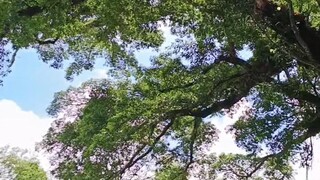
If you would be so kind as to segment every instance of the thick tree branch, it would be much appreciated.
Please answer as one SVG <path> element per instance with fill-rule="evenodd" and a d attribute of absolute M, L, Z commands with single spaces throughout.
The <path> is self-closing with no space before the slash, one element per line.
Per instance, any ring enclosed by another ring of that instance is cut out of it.
<path fill-rule="evenodd" d="M 217 102 L 215 102 L 205 107 L 196 108 L 192 109 L 189 108 L 173 110 L 168 113 L 169 114 L 175 114 L 179 116 L 188 116 L 199 117 L 204 118 L 210 115 L 223 109 L 227 109 L 231 107 L 240 100 L 248 95 L 251 88 L 252 88 L 258 84 L 264 82 L 270 82 L 273 80 L 272 76 L 280 72 L 281 70 L 280 68 L 272 67 L 268 67 L 273 69 L 271 73 L 268 72 L 268 70 L 265 72 L 260 72 L 250 71 L 250 70 L 243 74 L 236 74 L 230 77 L 226 80 L 221 81 L 222 83 L 227 81 L 228 79 L 238 77 L 242 77 L 247 79 L 243 79 L 243 86 L 245 87 L 240 88 L 236 88 L 237 92 L 222 100 Z M 214 87 L 217 87 L 217 83 L 213 88 L 213 93 L 215 89 Z M 210 96 L 212 96 L 212 93 L 209 93 Z"/>
<path fill-rule="evenodd" d="M 191 116 L 204 118 L 212 114 L 212 113 L 220 111 L 222 109 L 227 109 L 231 107 L 240 100 L 248 94 L 249 90 L 248 88 L 248 90 L 243 92 L 240 94 L 233 95 L 226 99 L 213 104 L 206 108 L 197 109 L 190 112 L 190 114 Z"/>
<path fill-rule="evenodd" d="M 40 45 L 51 44 L 55 44 L 59 39 L 60 38 L 56 38 L 52 39 L 48 39 L 44 40 L 37 39 L 38 44 Z"/>
<path fill-rule="evenodd" d="M 215 61 L 216 63 L 221 62 L 226 62 L 230 63 L 234 65 L 237 65 L 242 66 L 248 68 L 252 68 L 252 66 L 246 61 L 242 59 L 237 57 L 221 56 L 220 55 L 219 59 L 218 59 Z"/>
<path fill-rule="evenodd" d="M 194 153 L 194 144 L 198 133 L 198 129 L 200 124 L 202 120 L 201 118 L 195 118 L 194 120 L 194 124 L 193 129 L 191 135 L 189 149 L 190 152 L 189 157 L 189 161 L 186 165 L 185 167 L 185 171 L 187 171 L 190 166 L 194 161 L 193 159 Z"/>
<path fill-rule="evenodd" d="M 314 60 L 308 46 L 301 36 L 300 35 L 299 30 L 296 25 L 296 23 L 294 19 L 294 12 L 292 2 L 291 0 L 287 0 L 288 4 L 289 19 L 290 21 L 291 28 L 298 42 L 304 50 L 306 53 L 309 59 L 309 60 L 314 61 Z"/>
<path fill-rule="evenodd" d="M 252 177 L 252 175 L 258 171 L 264 164 L 268 159 L 273 157 L 274 155 L 275 154 L 271 154 L 266 156 L 265 156 L 260 159 L 260 161 L 255 167 L 248 175 L 247 177 L 250 178 L 248 177 Z"/>

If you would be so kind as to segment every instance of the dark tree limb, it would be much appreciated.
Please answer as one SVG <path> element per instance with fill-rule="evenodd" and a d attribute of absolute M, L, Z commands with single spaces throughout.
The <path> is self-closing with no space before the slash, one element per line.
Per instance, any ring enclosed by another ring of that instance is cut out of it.
<path fill-rule="evenodd" d="M 227 62 L 231 64 L 236 65 L 242 66 L 248 68 L 252 68 L 252 66 L 246 61 L 240 58 L 236 57 L 225 56 L 221 56 L 218 58 L 219 59 L 215 61 L 216 63 L 221 62 Z"/>
<path fill-rule="evenodd" d="M 193 129 L 191 135 L 189 149 L 190 153 L 189 154 L 189 161 L 186 165 L 185 167 L 185 171 L 189 170 L 188 169 L 194 161 L 193 159 L 194 153 L 194 144 L 197 137 L 199 127 L 201 123 L 202 119 L 200 118 L 194 118 L 194 122 Z"/>
<path fill-rule="evenodd" d="M 16 59 L 16 56 L 19 50 L 19 48 L 16 48 L 14 52 L 13 53 L 10 63 L 8 66 L 8 68 L 11 68 L 14 63 Z"/>
<path fill-rule="evenodd" d="M 38 44 L 40 45 L 51 44 L 55 44 L 59 39 L 60 38 L 56 38 L 52 39 L 48 39 L 44 40 L 37 39 Z"/>
<path fill-rule="evenodd" d="M 296 25 L 296 22 L 294 18 L 294 12 L 292 2 L 291 0 L 287 0 L 288 4 L 288 8 L 290 24 L 292 30 L 298 42 L 304 50 L 306 53 L 309 59 L 309 60 L 314 61 L 313 56 L 312 58 L 312 53 L 311 53 L 309 48 L 308 46 L 301 36 L 299 30 Z"/>
<path fill-rule="evenodd" d="M 188 116 L 199 117 L 204 118 L 210 115 L 223 109 L 227 109 L 231 107 L 240 100 L 248 95 L 251 88 L 252 88 L 258 84 L 264 82 L 269 82 L 273 81 L 273 80 L 272 76 L 279 73 L 282 69 L 274 67 L 268 67 L 273 69 L 273 70 L 269 75 L 268 71 L 264 72 L 265 73 L 250 71 L 245 72 L 247 73 L 237 75 L 232 76 L 228 78 L 233 78 L 241 76 L 243 76 L 243 86 L 245 86 L 240 89 L 239 90 L 238 88 L 236 93 L 220 101 L 216 102 L 213 103 L 205 107 L 201 107 L 192 109 L 189 108 L 172 110 L 167 114 L 174 114 L 178 116 Z M 226 80 L 221 81 L 225 83 Z M 212 95 L 211 93 L 208 95 Z"/>
<path fill-rule="evenodd" d="M 264 164 L 268 159 L 273 157 L 274 155 L 275 154 L 271 154 L 266 156 L 265 156 L 260 159 L 260 161 L 255 167 L 247 176 L 247 178 L 252 177 L 254 173 L 256 173 Z"/>
<path fill-rule="evenodd" d="M 307 21 L 307 17 L 302 14 L 294 13 L 291 0 L 287 0 L 289 7 L 282 5 L 279 6 L 270 0 L 256 0 L 256 13 L 266 22 L 268 27 L 272 29 L 279 35 L 283 37 L 288 43 L 292 44 L 296 44 L 302 47 L 303 50 L 306 54 L 306 58 L 309 62 L 302 61 L 305 64 L 320 64 L 320 31 L 315 28 L 312 28 Z M 277 9 L 280 8 L 280 10 Z"/>
<path fill-rule="evenodd" d="M 19 16 L 30 17 L 41 14 L 42 13 L 45 11 L 45 7 L 41 7 L 41 6 L 36 5 L 34 6 L 28 6 L 25 8 L 18 11 L 17 12 L 17 13 Z M 71 5 L 73 6 L 78 5 L 86 1 L 87 0 L 70 0 Z"/>
<path fill-rule="evenodd" d="M 210 115 L 215 112 L 217 112 L 223 109 L 227 109 L 231 107 L 240 100 L 244 97 L 249 93 L 249 88 L 248 90 L 243 92 L 240 94 L 233 95 L 226 99 L 213 104 L 206 108 L 202 108 L 194 110 L 189 113 L 189 115 L 196 117 L 199 117 L 204 118 Z"/>
<path fill-rule="evenodd" d="M 43 7 L 37 6 L 30 6 L 24 9 L 22 9 L 17 12 L 19 16 L 31 17 L 39 14 L 43 12 Z"/>

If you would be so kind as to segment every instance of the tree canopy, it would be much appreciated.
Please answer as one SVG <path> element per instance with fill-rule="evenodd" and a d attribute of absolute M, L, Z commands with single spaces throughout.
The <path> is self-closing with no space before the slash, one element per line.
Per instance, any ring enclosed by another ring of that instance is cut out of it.
<path fill-rule="evenodd" d="M 86 82 L 80 88 L 73 88 L 57 93 L 47 112 L 57 118 L 40 145 L 52 155 L 53 175 L 63 179 L 68 179 L 76 176 L 83 179 L 131 179 L 135 178 L 182 179 L 193 177 L 204 179 L 223 177 L 229 179 L 291 179 L 293 171 L 290 166 L 293 162 L 309 167 L 312 159 L 312 138 L 320 133 L 319 67 L 320 63 L 320 2 L 316 0 L 269 0 L 165 0 L 153 1 L 131 0 L 106 1 L 84 0 L 39 1 L 29 0 L 21 4 L 20 1 L 1 1 L 2 46 L 1 67 L 4 76 L 14 61 L 16 49 L 33 47 L 37 49 L 42 60 L 57 68 L 61 67 L 66 59 L 73 60 L 65 75 L 69 78 L 85 69 L 92 69 L 96 57 L 104 57 L 111 67 L 115 68 L 123 76 L 114 76 L 113 79 Z M 218 139 L 218 133 L 214 123 L 207 121 L 208 117 L 233 114 L 245 100 L 251 104 L 246 111 L 228 131 L 234 135 L 237 145 L 245 150 L 247 154 L 224 154 L 217 156 L 213 154 L 207 154 L 207 150 Z M 151 59 L 152 65 L 148 67 L 141 66 L 133 55 L 134 51 L 144 48 L 157 48 L 163 41 L 160 25 L 167 25 L 178 38 L 166 51 Z M 242 58 L 240 51 L 244 50 L 253 53 L 250 57 Z M 13 52 L 7 52 L 6 45 L 12 45 Z"/>
<path fill-rule="evenodd" d="M 47 176 L 45 171 L 39 166 L 39 162 L 36 158 L 31 156 L 27 151 L 19 148 L 11 148 L 7 146 L 5 147 L 0 148 L 0 177 L 1 179 L 12 180 L 27 180 L 31 179 L 38 180 L 47 180 Z"/>

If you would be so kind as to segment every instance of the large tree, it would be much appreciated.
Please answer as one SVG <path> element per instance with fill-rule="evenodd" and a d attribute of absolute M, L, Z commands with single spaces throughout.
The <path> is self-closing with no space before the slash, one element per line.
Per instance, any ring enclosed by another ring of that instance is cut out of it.
<path fill-rule="evenodd" d="M 175 174 L 180 179 L 200 175 L 209 179 L 222 174 L 229 179 L 290 179 L 292 171 L 288 165 L 293 162 L 309 167 L 312 157 L 312 138 L 320 133 L 320 118 L 319 114 L 320 102 L 319 89 L 320 35 L 319 28 L 320 2 L 315 0 L 289 0 L 285 1 L 251 0 L 164 0 L 154 1 L 130 0 L 106 1 L 85 0 L 31 1 L 16 1 L 2 1 L 1 32 L 3 65 L 10 67 L 14 60 L 16 49 L 31 47 L 36 48 L 45 62 L 52 60 L 54 67 L 60 67 L 65 59 L 72 58 L 73 62 L 67 72 L 67 77 L 93 67 L 94 59 L 101 56 L 122 74 L 111 81 L 91 81 L 78 88 L 73 88 L 57 94 L 49 110 L 57 119 L 42 142 L 43 147 L 53 155 L 54 176 L 66 179 L 76 176 L 85 179 L 104 179 L 131 178 L 151 168 L 158 172 L 154 175 L 159 179 L 170 178 Z M 235 137 L 237 145 L 247 151 L 248 155 L 222 155 L 218 157 L 204 155 L 207 149 L 217 138 L 217 133 L 213 124 L 205 120 L 207 117 L 235 112 L 241 101 L 250 101 L 251 105 L 246 112 L 229 130 Z M 167 51 L 152 59 L 152 67 L 139 67 L 132 54 L 132 50 L 159 46 L 163 40 L 159 28 L 160 24 L 167 24 L 179 38 Z M 8 43 L 13 46 L 12 59 L 4 59 L 10 55 L 4 46 Z M 253 55 L 247 58 L 241 58 L 240 50 L 250 51 Z M 6 72 L 7 68 L 0 68 Z"/>

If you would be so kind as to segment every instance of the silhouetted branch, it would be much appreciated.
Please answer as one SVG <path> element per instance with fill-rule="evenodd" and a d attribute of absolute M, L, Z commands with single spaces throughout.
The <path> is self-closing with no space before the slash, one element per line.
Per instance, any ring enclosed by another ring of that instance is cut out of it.
<path fill-rule="evenodd" d="M 172 119 L 164 128 L 159 135 L 155 138 L 153 143 L 152 144 L 144 153 L 139 156 L 138 156 L 141 151 L 146 147 L 146 144 L 139 148 L 130 159 L 128 163 L 120 170 L 120 174 L 124 174 L 126 170 L 133 166 L 136 163 L 140 160 L 144 158 L 146 156 L 152 151 L 155 146 L 159 141 L 166 133 L 171 126 L 172 126 L 174 122 Z"/>
<path fill-rule="evenodd" d="M 14 63 L 16 59 L 16 56 L 19 50 L 19 48 L 16 48 L 14 52 L 13 53 L 10 64 L 9 63 L 8 68 L 11 68 Z"/>
<path fill-rule="evenodd" d="M 217 61 L 217 63 L 220 62 L 226 62 L 230 63 L 234 65 L 237 65 L 242 66 L 247 68 L 251 68 L 251 65 L 246 61 L 242 59 L 237 57 L 221 56 L 217 59 L 216 63 Z"/>
<path fill-rule="evenodd" d="M 56 39 L 51 39 L 41 40 L 39 39 L 37 40 L 38 44 L 42 45 L 49 44 L 54 44 L 60 39 L 58 38 L 54 38 Z"/>
<path fill-rule="evenodd" d="M 271 154 L 266 156 L 265 156 L 260 159 L 260 161 L 255 167 L 248 175 L 247 177 L 250 178 L 248 177 L 252 177 L 252 175 L 260 169 L 268 159 L 273 157 L 277 154 Z"/>

